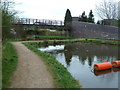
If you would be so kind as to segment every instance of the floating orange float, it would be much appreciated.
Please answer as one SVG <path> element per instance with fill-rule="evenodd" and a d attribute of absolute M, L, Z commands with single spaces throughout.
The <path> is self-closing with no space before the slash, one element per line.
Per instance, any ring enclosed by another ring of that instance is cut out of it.
<path fill-rule="evenodd" d="M 109 62 L 106 62 L 102 63 L 94 64 L 94 70 L 103 70 L 112 68 L 112 64 Z"/>
<path fill-rule="evenodd" d="M 118 61 L 113 61 L 112 64 L 113 67 L 120 67 L 120 60 Z"/>

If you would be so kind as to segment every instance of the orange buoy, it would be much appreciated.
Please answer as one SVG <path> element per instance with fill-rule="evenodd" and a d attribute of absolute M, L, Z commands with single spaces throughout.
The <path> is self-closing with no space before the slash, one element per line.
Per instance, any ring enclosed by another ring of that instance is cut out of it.
<path fill-rule="evenodd" d="M 112 68 L 112 64 L 109 62 L 106 62 L 102 63 L 94 64 L 94 69 L 97 70 L 103 70 Z"/>
<path fill-rule="evenodd" d="M 112 70 L 110 69 L 106 69 L 108 70 L 104 70 L 98 71 L 94 70 L 94 75 L 98 76 L 108 74 L 112 72 Z"/>
<path fill-rule="evenodd" d="M 120 67 L 120 60 L 118 61 L 113 61 L 112 64 L 113 67 Z"/>

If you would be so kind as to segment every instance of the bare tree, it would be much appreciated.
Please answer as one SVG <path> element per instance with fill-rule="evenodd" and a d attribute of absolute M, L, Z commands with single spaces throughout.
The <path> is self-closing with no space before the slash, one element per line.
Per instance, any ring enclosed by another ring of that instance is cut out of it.
<path fill-rule="evenodd" d="M 0 10 L 2 13 L 2 40 L 5 40 L 11 37 L 12 36 L 10 32 L 11 26 L 12 22 L 11 24 L 11 20 L 14 15 L 13 9 L 12 8 L 14 4 L 15 3 L 9 0 L 2 0 L 4 1 L 0 2 Z"/>
<path fill-rule="evenodd" d="M 118 3 L 112 0 L 107 0 L 109 1 L 104 0 L 101 2 L 97 5 L 96 4 L 96 9 L 95 10 L 98 15 L 101 19 L 116 19 L 118 16 Z"/>
<path fill-rule="evenodd" d="M 1 6 L 0 10 L 2 13 L 2 40 L 4 41 L 8 39 L 14 38 L 16 35 L 16 38 L 20 38 L 21 39 L 25 38 L 26 33 L 23 27 L 18 26 L 18 28 L 13 28 L 16 30 L 13 30 L 12 24 L 17 22 L 14 20 L 13 22 L 13 19 L 15 19 L 16 15 L 18 12 L 14 10 L 14 8 L 16 4 L 13 0 L 2 0 L 2 2 L 0 2 L 0 8 Z M 22 21 L 21 23 L 23 23 Z"/>

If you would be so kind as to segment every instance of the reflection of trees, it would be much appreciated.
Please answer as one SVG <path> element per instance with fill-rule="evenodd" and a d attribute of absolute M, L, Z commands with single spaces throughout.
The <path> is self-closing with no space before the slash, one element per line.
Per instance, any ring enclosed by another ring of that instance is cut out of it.
<path fill-rule="evenodd" d="M 65 54 L 65 58 L 67 65 L 71 65 L 70 64 L 72 56 L 72 53 L 67 51 L 65 51 L 64 54 Z"/>
<path fill-rule="evenodd" d="M 115 60 L 111 58 L 117 57 L 115 58 L 117 58 L 118 54 L 118 47 L 114 47 L 107 45 L 109 46 L 105 45 L 107 46 L 103 45 L 98 45 L 100 46 L 96 45 L 84 44 L 85 43 L 79 44 L 81 43 L 77 43 L 73 44 L 70 44 L 65 46 L 65 52 L 64 50 L 66 61 L 66 62 L 68 65 L 71 61 L 71 59 L 73 55 L 78 55 L 76 56 L 80 57 L 80 60 L 84 66 L 86 59 L 87 61 L 87 56 L 88 58 L 88 62 L 89 66 L 93 66 L 92 65 L 94 59 L 92 58 L 95 56 L 97 56 L 98 60 L 101 62 L 105 62 L 105 61 L 107 62 L 111 60 Z"/>
<path fill-rule="evenodd" d="M 82 56 L 81 59 L 80 59 L 82 64 L 84 65 L 86 60 L 87 60 L 87 57 L 86 56 Z"/>
<path fill-rule="evenodd" d="M 93 59 L 92 58 L 92 57 L 88 57 L 88 65 L 91 66 L 92 66 Z"/>

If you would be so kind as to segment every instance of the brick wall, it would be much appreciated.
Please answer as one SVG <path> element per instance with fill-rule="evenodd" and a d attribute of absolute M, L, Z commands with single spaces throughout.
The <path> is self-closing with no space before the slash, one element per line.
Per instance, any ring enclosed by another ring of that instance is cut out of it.
<path fill-rule="evenodd" d="M 68 26 L 69 30 L 69 36 L 74 37 L 84 37 L 99 38 L 113 38 L 118 39 L 118 35 L 120 32 L 119 33 L 120 29 L 116 28 L 118 27 L 113 26 L 101 25 L 89 23 L 83 22 L 72 21 L 74 22 L 72 22 L 68 25 L 69 27 Z"/>

